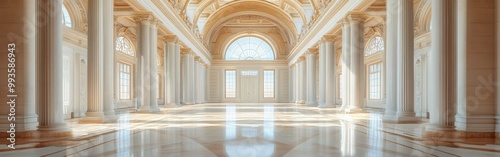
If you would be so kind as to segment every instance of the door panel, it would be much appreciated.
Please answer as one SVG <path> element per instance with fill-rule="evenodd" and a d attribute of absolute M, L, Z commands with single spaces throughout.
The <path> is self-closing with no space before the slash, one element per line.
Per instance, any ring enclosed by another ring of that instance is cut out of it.
<path fill-rule="evenodd" d="M 242 102 L 247 103 L 257 103 L 259 102 L 258 95 L 258 86 L 259 88 L 258 81 L 258 77 L 242 77 L 241 86 L 241 91 L 240 91 L 242 98 Z"/>

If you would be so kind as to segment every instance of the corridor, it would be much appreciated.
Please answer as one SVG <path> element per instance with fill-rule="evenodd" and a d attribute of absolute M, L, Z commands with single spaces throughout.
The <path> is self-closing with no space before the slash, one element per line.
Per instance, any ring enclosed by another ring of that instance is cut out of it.
<path fill-rule="evenodd" d="M 421 138 L 422 124 L 383 124 L 382 115 L 374 111 L 370 113 L 348 114 L 339 113 L 338 108 L 322 109 L 295 104 L 203 104 L 169 108 L 162 108 L 160 113 L 135 113 L 127 110 L 119 111 L 118 123 L 96 124 L 78 124 L 79 119 L 70 119 L 65 122 L 73 131 L 73 137 L 69 139 L 40 139 L 32 141 L 28 144 L 17 145 L 17 151 L 11 151 L 3 144 L 0 152 L 0 156 L 4 157 L 11 156 L 120 156 L 124 157 L 135 156 L 176 156 L 197 157 L 223 156 L 246 157 L 285 156 L 289 157 L 320 156 L 378 156 L 382 157 L 393 156 L 474 156 L 499 156 L 500 149 L 499 145 L 476 145 L 461 143 L 453 143 L 454 147 L 437 146 L 427 145 L 422 143 L 432 143 L 433 139 Z M 482 142 L 479 140 L 470 140 L 470 142 Z"/>

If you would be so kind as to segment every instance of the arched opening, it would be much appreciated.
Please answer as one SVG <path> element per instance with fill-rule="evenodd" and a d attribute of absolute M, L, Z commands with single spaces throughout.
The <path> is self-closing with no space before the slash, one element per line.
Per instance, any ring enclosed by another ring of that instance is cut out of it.
<path fill-rule="evenodd" d="M 62 21 L 63 25 L 67 27 L 72 28 L 72 23 L 70 15 L 66 7 L 63 5 L 62 9 L 63 15 Z"/>
<path fill-rule="evenodd" d="M 275 59 L 274 54 L 274 52 L 270 44 L 263 40 L 259 38 L 250 36 L 246 36 L 248 37 L 243 37 L 238 39 L 230 44 L 230 45 L 226 50 L 225 56 L 225 60 L 273 60 Z"/>

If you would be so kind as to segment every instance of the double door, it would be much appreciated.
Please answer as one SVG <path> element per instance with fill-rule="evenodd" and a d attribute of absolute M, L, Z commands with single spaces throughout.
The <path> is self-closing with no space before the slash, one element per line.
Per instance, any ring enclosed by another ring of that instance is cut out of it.
<path fill-rule="evenodd" d="M 258 103 L 259 101 L 259 82 L 258 75 L 256 76 L 242 76 L 241 81 L 241 86 L 240 90 L 242 102 L 245 103 Z"/>

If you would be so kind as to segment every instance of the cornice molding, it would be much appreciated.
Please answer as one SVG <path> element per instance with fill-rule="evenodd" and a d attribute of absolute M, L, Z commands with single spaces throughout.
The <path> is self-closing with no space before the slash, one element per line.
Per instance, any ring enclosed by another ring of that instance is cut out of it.
<path fill-rule="evenodd" d="M 333 29 L 339 25 L 336 24 L 353 10 L 357 10 L 361 11 L 364 9 L 356 9 L 359 8 L 366 8 L 366 6 L 370 6 L 375 0 L 338 0 L 334 3 L 330 3 L 328 7 L 311 28 L 308 32 L 301 37 L 298 42 L 292 49 L 287 57 L 290 65 L 301 56 L 307 49 L 311 47 L 315 44 L 321 39 L 323 35 L 327 34 Z"/>

